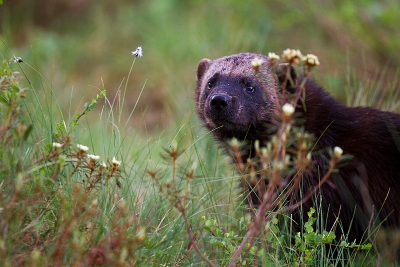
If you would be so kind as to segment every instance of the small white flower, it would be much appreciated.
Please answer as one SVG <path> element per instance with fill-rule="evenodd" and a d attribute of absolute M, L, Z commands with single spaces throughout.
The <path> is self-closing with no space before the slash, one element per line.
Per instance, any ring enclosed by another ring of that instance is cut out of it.
<path fill-rule="evenodd" d="M 271 66 L 275 65 L 275 64 L 280 58 L 279 56 L 272 52 L 270 52 L 269 51 L 268 56 L 270 63 Z"/>
<path fill-rule="evenodd" d="M 336 158 L 340 158 L 342 156 L 343 152 L 343 151 L 340 147 L 336 146 L 334 148 L 334 155 Z"/>
<path fill-rule="evenodd" d="M 112 164 L 118 166 L 123 162 L 121 161 L 119 161 L 115 159 L 117 158 L 113 157 Z"/>
<path fill-rule="evenodd" d="M 234 137 L 233 137 L 230 142 L 230 146 L 234 148 L 238 148 L 239 146 L 239 141 Z"/>
<path fill-rule="evenodd" d="M 100 165 L 101 167 L 106 168 L 107 166 L 105 162 L 103 161 Z"/>
<path fill-rule="evenodd" d="M 320 63 L 317 56 L 316 56 L 312 54 L 307 54 L 307 56 L 303 57 L 303 60 L 302 58 L 304 64 L 307 65 L 312 66 L 316 66 L 320 65 Z"/>
<path fill-rule="evenodd" d="M 142 47 L 140 46 L 138 46 L 135 51 L 132 52 L 132 55 L 135 55 L 137 57 L 142 57 L 143 53 L 142 52 Z"/>
<path fill-rule="evenodd" d="M 293 65 L 297 65 L 300 61 L 302 59 L 302 55 L 300 51 L 300 50 L 291 49 L 287 48 L 289 49 L 284 50 L 282 56 L 283 59 L 287 62 Z"/>
<path fill-rule="evenodd" d="M 251 62 L 252 67 L 255 73 L 258 73 L 259 71 L 260 66 L 262 65 L 264 61 L 261 59 L 257 57 L 255 57 Z"/>
<path fill-rule="evenodd" d="M 17 62 L 22 63 L 23 62 L 22 58 L 18 57 L 15 57 L 14 55 L 14 62 Z"/>
<path fill-rule="evenodd" d="M 60 148 L 64 145 L 56 142 L 53 142 L 52 145 L 53 148 Z"/>
<path fill-rule="evenodd" d="M 77 144 L 77 148 L 81 151 L 85 152 L 88 151 L 89 148 L 86 146 L 79 144 Z"/>
<path fill-rule="evenodd" d="M 87 157 L 88 158 L 90 159 L 88 160 L 95 161 L 96 161 L 100 159 L 100 156 L 92 154 L 88 154 Z"/>
<path fill-rule="evenodd" d="M 261 66 L 262 65 L 264 61 L 261 59 L 257 57 L 255 57 L 251 62 L 251 63 L 253 67 L 253 68 L 257 68 Z"/>
<path fill-rule="evenodd" d="M 269 51 L 268 56 L 270 59 L 274 59 L 279 60 L 280 58 L 278 55 L 272 52 L 270 52 Z"/>
<path fill-rule="evenodd" d="M 290 117 L 294 113 L 294 109 L 293 105 L 292 105 L 288 103 L 287 103 L 282 106 L 282 110 L 284 114 L 285 115 Z"/>

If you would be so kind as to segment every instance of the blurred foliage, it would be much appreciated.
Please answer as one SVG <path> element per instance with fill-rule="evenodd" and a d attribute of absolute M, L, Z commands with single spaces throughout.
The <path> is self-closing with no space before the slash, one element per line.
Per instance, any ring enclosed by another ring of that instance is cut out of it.
<path fill-rule="evenodd" d="M 287 47 L 300 49 L 304 53 L 315 53 L 321 60 L 320 77 L 326 88 L 342 101 L 345 87 L 351 86 L 349 76 L 357 74 L 362 80 L 381 79 L 386 88 L 397 87 L 396 71 L 400 64 L 400 32 L 397 27 L 400 23 L 400 2 L 396 0 L 386 0 L 382 1 L 366 0 L 354 2 L 341 0 L 284 2 L 255 0 L 249 1 L 230 0 L 214 1 L 190 0 L 186 1 L 168 0 L 131 1 L 123 0 L 110 1 L 102 0 L 45 0 L 39 1 L 7 0 L 0 8 L 1 25 L 0 36 L 16 55 L 38 68 L 42 74 L 45 69 L 55 91 L 70 95 L 73 88 L 80 98 L 94 92 L 88 85 L 103 87 L 103 83 L 108 92 L 115 92 L 126 75 L 126 71 L 131 61 L 130 54 L 139 45 L 143 46 L 144 55 L 135 69 L 128 89 L 127 112 L 134 106 L 143 84 L 147 81 L 142 97 L 132 119 L 132 125 L 144 124 L 151 129 L 163 129 L 169 124 L 176 127 L 176 114 L 190 114 L 194 113 L 193 92 L 197 64 L 202 57 L 214 58 L 245 51 L 264 53 L 271 51 L 278 53 Z M 6 58 L 11 58 L 11 53 L 1 44 L 0 51 Z M 39 80 L 31 82 L 41 85 Z"/>

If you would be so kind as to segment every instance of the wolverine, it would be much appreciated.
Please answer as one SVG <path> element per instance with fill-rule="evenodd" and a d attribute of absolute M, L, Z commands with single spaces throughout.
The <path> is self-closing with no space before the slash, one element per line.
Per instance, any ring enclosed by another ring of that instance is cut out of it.
<path fill-rule="evenodd" d="M 321 204 L 327 229 L 331 228 L 338 219 L 343 233 L 348 233 L 349 240 L 362 240 L 372 215 L 381 226 L 389 228 L 397 228 L 400 224 L 400 115 L 367 107 L 350 107 L 343 105 L 333 98 L 311 78 L 305 80 L 293 70 L 288 71 L 293 78 L 286 88 L 288 93 L 293 93 L 292 89 L 304 83 L 304 92 L 295 107 L 296 120 L 300 122 L 305 131 L 313 135 L 318 141 L 315 145 L 315 150 L 323 150 L 339 147 L 351 158 L 339 167 L 337 172 L 332 174 L 319 190 L 321 197 Z M 274 118 L 282 92 L 282 85 L 285 81 L 287 71 L 277 71 L 270 65 L 268 56 L 251 53 L 241 53 L 216 59 L 203 59 L 198 63 L 195 94 L 196 106 L 198 116 L 217 141 L 229 151 L 230 147 L 226 144 L 233 138 L 243 141 L 244 145 L 241 155 L 244 163 L 249 158 L 255 157 L 251 152 L 257 139 L 261 146 L 268 144 L 274 132 Z M 314 171 L 307 174 L 307 182 L 303 183 L 305 192 L 320 182 L 322 170 L 327 170 L 326 154 L 322 153 L 313 154 Z M 258 73 L 254 72 L 251 62 L 257 58 L 263 61 Z M 304 207 L 312 207 L 316 199 L 311 198 L 304 203 Z M 285 68 L 293 68 L 288 64 Z"/>

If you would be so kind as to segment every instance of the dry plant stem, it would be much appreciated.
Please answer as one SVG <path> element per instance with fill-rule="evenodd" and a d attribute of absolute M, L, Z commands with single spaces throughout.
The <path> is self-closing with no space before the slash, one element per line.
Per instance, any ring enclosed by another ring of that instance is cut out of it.
<path fill-rule="evenodd" d="M 55 158 L 63 152 L 58 149 L 53 149 L 51 153 L 50 153 L 46 156 L 44 156 L 40 158 L 36 161 L 29 165 L 29 168 L 35 167 L 40 163 L 44 161 L 46 161 Z M 71 142 L 70 137 L 66 137 L 64 143 L 63 148 L 64 148 Z"/>
<path fill-rule="evenodd" d="M 288 66 L 286 74 L 285 79 L 282 85 L 282 103 L 286 103 L 286 89 L 288 80 L 292 79 L 290 77 L 291 64 L 290 66 L 289 64 L 289 68 Z"/>
<path fill-rule="evenodd" d="M 260 206 L 257 214 L 250 229 L 246 234 L 241 243 L 239 247 L 235 252 L 228 266 L 228 267 L 232 267 L 236 266 L 236 260 L 241 254 L 247 243 L 251 244 L 250 245 L 244 255 L 240 264 L 241 265 L 246 255 L 247 255 L 255 240 L 255 238 L 260 232 L 264 225 L 266 221 L 265 217 L 268 211 L 272 209 L 272 204 L 277 197 L 281 181 L 281 169 L 276 167 L 273 171 L 273 176 L 268 185 L 267 190 L 264 194 L 262 198 L 262 202 Z M 286 138 L 282 138 L 282 134 L 283 134 L 288 124 L 288 121 L 283 121 L 278 132 L 278 138 L 279 136 L 277 151 L 275 155 L 275 162 L 284 162 L 286 154 Z"/>
<path fill-rule="evenodd" d="M 191 230 L 191 227 L 189 221 L 187 217 L 184 209 L 180 210 L 178 209 L 181 213 L 184 219 L 187 232 L 189 236 L 191 244 L 193 245 L 193 247 L 202 260 L 206 262 L 209 266 L 213 267 L 217 267 L 218 265 L 213 264 L 201 251 L 197 245 L 195 241 L 196 240 Z"/>
<path fill-rule="evenodd" d="M 216 267 L 201 251 L 197 245 L 195 239 L 196 241 L 195 237 L 192 232 L 191 229 L 190 223 L 186 215 L 185 208 L 186 204 L 185 206 L 186 201 L 185 200 L 187 196 L 187 191 L 182 199 L 179 195 L 176 184 L 176 165 L 177 153 L 171 152 L 172 162 L 172 178 L 173 188 L 176 202 L 172 204 L 182 215 L 184 219 L 187 233 L 188 233 L 190 241 L 193 246 L 193 247 L 197 253 L 201 258 L 204 261 L 210 266 L 212 267 Z M 189 181 L 189 176 L 188 179 Z M 188 183 L 187 186 L 188 188 Z"/>
<path fill-rule="evenodd" d="M 310 76 L 310 72 L 306 72 L 306 74 L 300 86 L 300 88 L 296 94 L 296 96 L 292 104 L 294 107 L 297 104 L 304 91 L 305 88 L 305 84 L 306 82 Z M 305 107 L 304 104 L 303 107 Z"/>
<path fill-rule="evenodd" d="M 267 190 L 267 191 L 264 195 L 264 199 L 259 208 L 259 211 L 256 216 L 250 229 L 243 238 L 242 242 L 239 247 L 235 252 L 228 266 L 229 267 L 236 267 L 236 260 L 241 254 L 243 250 L 248 242 L 250 244 L 249 248 L 246 252 L 246 255 L 252 246 L 255 238 L 259 233 L 263 227 L 265 222 L 266 222 L 265 217 L 266 212 L 271 209 L 271 204 L 268 200 L 276 198 L 277 194 L 277 190 L 270 185 Z"/>
<path fill-rule="evenodd" d="M 274 201 L 277 197 L 278 192 L 276 188 L 278 185 L 276 182 L 280 180 L 280 174 L 278 171 L 274 171 L 274 176 L 270 183 L 266 192 L 263 197 L 263 201 L 259 207 L 259 211 L 256 216 L 250 230 L 248 231 L 239 247 L 235 252 L 228 266 L 229 267 L 235 267 L 236 260 L 240 255 L 245 247 L 245 245 L 249 242 L 251 247 L 254 241 L 254 237 L 260 232 L 265 222 L 266 222 L 265 217 L 266 213 L 273 208 L 270 201 Z M 305 197 L 300 201 L 281 210 L 280 212 L 293 210 L 298 207 L 314 195 L 317 190 L 325 183 L 333 171 L 336 164 L 336 162 L 332 160 L 328 171 L 316 187 Z"/>
<path fill-rule="evenodd" d="M 177 186 L 176 183 L 176 156 L 174 155 L 172 155 L 172 182 L 174 191 L 176 195 L 177 199 L 179 199 Z"/>
<path fill-rule="evenodd" d="M 60 263 L 62 262 L 61 258 L 63 257 L 64 249 L 66 244 L 66 240 L 71 234 L 71 227 L 73 220 L 74 219 L 72 219 L 62 225 L 64 225 L 64 228 L 60 231 L 62 231 L 61 236 L 54 249 L 52 255 L 54 262 Z"/>
<path fill-rule="evenodd" d="M 243 163 L 242 158 L 240 154 L 239 147 L 235 146 L 233 146 L 233 151 L 235 155 L 235 157 L 237 161 L 237 165 L 240 172 L 242 176 L 243 176 L 245 168 Z"/>
<path fill-rule="evenodd" d="M 91 181 L 89 179 L 89 185 L 86 190 L 88 191 L 86 192 L 90 192 L 100 180 L 101 179 L 103 175 L 102 173 L 98 173 L 96 177 Z"/>
<path fill-rule="evenodd" d="M 67 181 L 69 181 L 71 178 L 75 173 L 78 169 L 81 163 L 81 160 L 78 156 L 78 161 L 77 159 L 76 164 L 73 170 L 70 174 L 66 180 Z"/>
<path fill-rule="evenodd" d="M 187 176 L 186 191 L 184 196 L 182 197 L 179 195 L 176 184 L 176 169 L 178 154 L 176 150 L 173 150 L 168 153 L 172 159 L 172 189 L 168 186 L 166 186 L 166 191 L 163 190 L 163 185 L 157 177 L 155 172 L 151 170 L 147 173 L 154 179 L 160 190 L 160 192 L 169 196 L 173 196 L 167 198 L 171 205 L 180 212 L 185 222 L 186 230 L 189 236 L 190 243 L 196 252 L 202 260 L 212 267 L 218 267 L 213 263 L 202 253 L 200 249 L 197 245 L 195 235 L 192 234 L 190 223 L 186 215 L 186 210 L 185 210 L 188 193 L 189 183 L 193 176 L 195 171 L 191 170 Z"/>
<path fill-rule="evenodd" d="M 28 230 L 28 229 L 32 227 L 39 221 L 56 199 L 56 195 L 60 193 L 62 189 L 67 183 L 70 179 L 78 167 L 80 160 L 75 158 L 71 159 L 65 161 L 67 162 L 77 162 L 77 163 L 74 169 L 73 174 L 72 172 L 65 181 L 54 193 L 54 194 L 48 202 L 45 208 L 42 209 L 42 210 L 33 221 L 32 221 L 25 227 L 20 231 L 23 232 L 24 232 Z M 32 173 L 35 170 L 37 169 L 32 169 Z M 12 201 L 9 202 L 12 203 Z"/>
<path fill-rule="evenodd" d="M 315 186 L 313 190 L 312 190 L 304 197 L 298 202 L 292 205 L 285 207 L 287 208 L 282 209 L 282 211 L 289 211 L 294 209 L 298 207 L 304 203 L 314 195 L 321 186 L 325 183 L 332 173 L 336 164 L 337 163 L 332 160 L 331 161 L 330 167 L 329 169 L 322 179 L 320 181 L 317 186 Z"/>
<path fill-rule="evenodd" d="M 285 130 L 288 123 L 285 121 L 283 121 L 278 133 L 279 138 L 278 141 L 278 150 L 279 152 L 276 159 L 277 160 L 281 162 L 282 162 L 285 160 L 286 152 L 286 138 L 287 137 L 283 138 L 282 137 L 285 132 L 285 137 L 286 135 Z"/>
<path fill-rule="evenodd" d="M 300 171 L 293 177 L 294 181 L 293 185 L 288 192 L 279 197 L 279 198 L 277 201 L 277 203 L 279 203 L 283 200 L 286 199 L 295 192 L 296 192 L 299 190 L 300 186 L 299 187 L 301 179 L 304 173 L 304 171 Z M 290 202 L 291 206 L 293 204 L 294 198 L 292 198 Z"/>

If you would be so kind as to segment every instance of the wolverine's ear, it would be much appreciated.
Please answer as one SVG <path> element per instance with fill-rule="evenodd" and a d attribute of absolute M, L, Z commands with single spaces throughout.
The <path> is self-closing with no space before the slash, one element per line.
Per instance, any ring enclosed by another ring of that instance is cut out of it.
<path fill-rule="evenodd" d="M 204 74 L 207 70 L 211 64 L 212 60 L 205 58 L 199 62 L 197 70 L 197 79 L 199 82 L 202 78 Z"/>
<path fill-rule="evenodd" d="M 287 63 L 281 63 L 276 67 L 275 72 L 280 86 L 284 85 L 286 80 L 286 90 L 287 88 L 290 92 L 290 88 L 295 88 L 297 84 L 298 86 L 299 78 L 296 69 L 291 65 Z"/>

